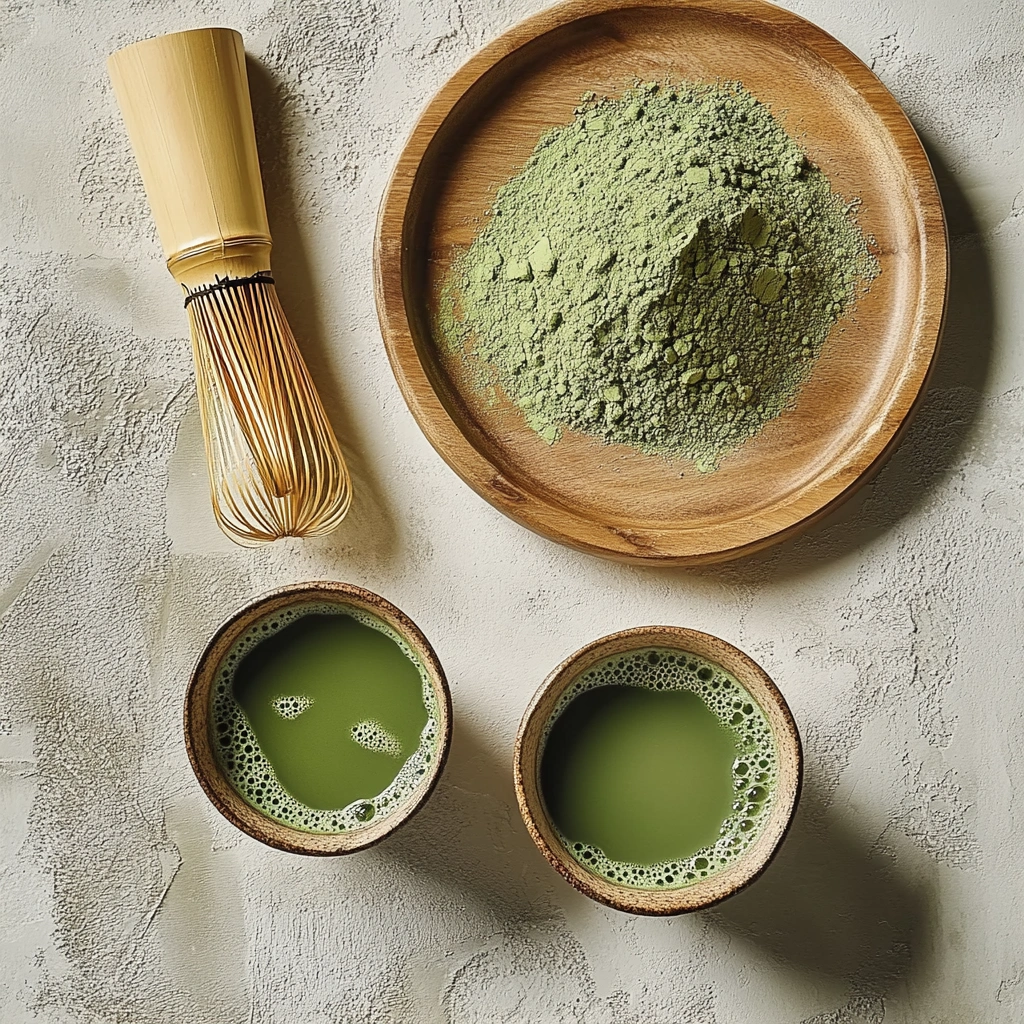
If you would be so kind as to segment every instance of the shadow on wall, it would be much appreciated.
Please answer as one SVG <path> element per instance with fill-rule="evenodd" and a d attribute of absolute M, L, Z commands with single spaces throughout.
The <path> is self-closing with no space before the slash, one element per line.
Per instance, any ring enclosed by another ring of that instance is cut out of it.
<path fill-rule="evenodd" d="M 507 764 L 501 764 L 465 723 L 456 720 L 450 757 L 434 794 L 416 816 L 376 849 L 378 856 L 397 859 L 413 874 L 428 876 L 452 894 L 455 907 L 471 902 L 478 913 L 489 914 L 499 928 L 560 917 L 555 887 L 563 884 L 539 854 L 522 823 L 515 797 L 510 753 Z"/>
<path fill-rule="evenodd" d="M 932 912 L 928 886 L 907 877 L 887 851 L 869 847 L 842 822 L 812 778 L 807 780 L 792 830 L 764 875 L 747 889 L 712 909 L 696 914 L 730 936 L 759 948 L 784 969 L 850 984 L 857 999 L 879 998 L 912 975 L 927 975 L 928 925 Z M 511 764 L 501 764 L 464 722 L 456 721 L 450 759 L 432 797 L 414 818 L 369 854 L 424 880 L 454 912 L 489 917 L 495 931 L 508 934 L 523 926 L 562 919 L 566 899 L 585 900 L 552 871 L 532 843 L 521 820 L 512 785 Z"/>
<path fill-rule="evenodd" d="M 880 995 L 913 972 L 925 973 L 926 930 L 930 913 L 928 893 L 921 884 L 904 878 L 894 860 L 881 850 L 867 848 L 835 815 L 813 784 L 806 785 L 792 830 L 764 875 L 750 887 L 704 914 L 720 928 L 757 946 L 792 969 L 848 982 L 859 996 Z"/>
<path fill-rule="evenodd" d="M 332 371 L 329 352 L 335 332 L 327 331 L 321 316 L 321 304 L 302 231 L 301 204 L 293 174 L 287 100 L 280 83 L 259 63 L 247 55 L 247 72 L 268 215 L 273 242 L 273 272 L 277 289 L 290 324 L 340 442 L 352 480 L 353 501 L 342 531 L 335 535 L 321 553 L 344 542 L 346 553 L 355 553 L 369 564 L 381 565 L 397 555 L 395 518 L 372 466 L 362 455 L 363 447 L 359 433 L 347 411 L 344 389 Z"/>
<path fill-rule="evenodd" d="M 898 981 L 927 974 L 928 924 L 932 913 L 928 888 L 917 881 L 910 881 L 886 851 L 868 848 L 838 817 L 812 779 L 807 781 L 793 828 L 763 876 L 751 886 L 712 909 L 696 914 L 721 931 L 763 950 L 783 969 L 848 983 L 858 998 L 881 997 Z M 496 931 L 510 933 L 518 927 L 561 919 L 565 897 L 579 899 L 548 865 L 529 838 L 518 813 L 509 765 L 500 764 L 461 721 L 455 730 L 451 757 L 430 800 L 410 822 L 370 853 L 434 884 L 454 910 L 488 916 Z"/>
<path fill-rule="evenodd" d="M 805 785 L 796 820 L 778 855 L 762 877 L 744 891 L 700 915 L 725 932 L 759 948 L 787 969 L 849 983 L 858 996 L 880 996 L 912 972 L 925 972 L 926 929 L 930 913 L 928 895 L 921 885 L 907 880 L 886 852 L 868 848 L 836 816 L 812 781 Z M 562 917 L 560 893 L 579 899 L 542 859 L 522 825 L 512 786 L 510 765 L 501 765 L 462 723 L 457 723 L 450 760 L 433 796 L 411 821 L 371 853 L 378 857 L 399 862 L 406 871 L 432 881 L 460 910 L 468 904 L 476 914 L 488 915 L 499 931 Z"/>
<path fill-rule="evenodd" d="M 990 258 L 977 219 L 964 192 L 940 154 L 937 144 L 923 138 L 939 187 L 947 219 L 950 247 L 950 270 L 946 325 L 928 391 L 904 438 L 876 479 L 803 535 L 733 564 L 686 571 L 706 576 L 725 577 L 741 584 L 790 579 L 873 541 L 923 504 L 929 493 L 956 469 L 981 406 L 994 343 L 995 317 Z M 678 579 L 678 570 L 653 570 L 658 573 L 669 573 Z"/>

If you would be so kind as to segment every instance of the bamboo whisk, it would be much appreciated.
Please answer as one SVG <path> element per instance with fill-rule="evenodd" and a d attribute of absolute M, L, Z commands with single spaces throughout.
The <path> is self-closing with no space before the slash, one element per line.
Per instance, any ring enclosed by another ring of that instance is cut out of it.
<path fill-rule="evenodd" d="M 258 163 L 241 35 L 230 29 L 200 29 L 150 39 L 118 51 L 107 60 L 111 79 L 133 145 L 169 269 L 183 289 L 190 328 L 214 511 L 219 526 L 238 544 L 257 544 L 281 537 L 322 535 L 336 528 L 348 510 L 352 488 L 341 450 L 283 312 L 270 271 L 271 242 Z"/>

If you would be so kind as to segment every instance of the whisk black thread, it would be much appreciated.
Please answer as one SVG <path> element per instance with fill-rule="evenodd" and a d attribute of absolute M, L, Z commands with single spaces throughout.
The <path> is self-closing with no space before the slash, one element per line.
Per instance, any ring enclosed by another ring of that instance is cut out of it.
<path fill-rule="evenodd" d="M 253 284 L 274 284 L 275 280 L 269 271 L 261 271 L 246 277 L 237 278 L 215 275 L 214 282 L 203 285 L 191 291 L 187 289 L 184 303 L 186 309 L 194 299 L 206 296 L 220 290 L 247 286 Z"/>

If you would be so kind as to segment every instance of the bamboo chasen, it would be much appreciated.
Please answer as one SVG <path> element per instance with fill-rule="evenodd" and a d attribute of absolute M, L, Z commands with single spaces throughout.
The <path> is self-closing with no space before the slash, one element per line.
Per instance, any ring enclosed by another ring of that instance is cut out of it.
<path fill-rule="evenodd" d="M 233 30 L 216 28 L 175 33 L 140 42 L 111 55 L 107 65 L 141 172 L 169 269 L 182 288 L 189 321 L 214 512 L 221 529 L 239 544 L 257 544 L 286 536 L 315 536 L 335 530 L 348 509 L 352 489 L 341 450 L 279 302 L 270 268 L 271 242 L 258 163 L 241 36 Z"/>

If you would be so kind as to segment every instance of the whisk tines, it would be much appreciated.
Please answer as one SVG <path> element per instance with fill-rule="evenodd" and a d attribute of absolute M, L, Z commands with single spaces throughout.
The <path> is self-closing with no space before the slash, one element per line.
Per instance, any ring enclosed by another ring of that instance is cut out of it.
<path fill-rule="evenodd" d="M 235 539 L 251 545 L 284 536 L 314 536 L 332 531 L 346 514 L 350 499 L 350 481 L 341 451 L 288 324 L 269 273 L 261 272 L 246 278 L 217 277 L 213 282 L 185 293 L 196 368 L 198 393 L 207 449 L 214 513 L 221 527 Z"/>

